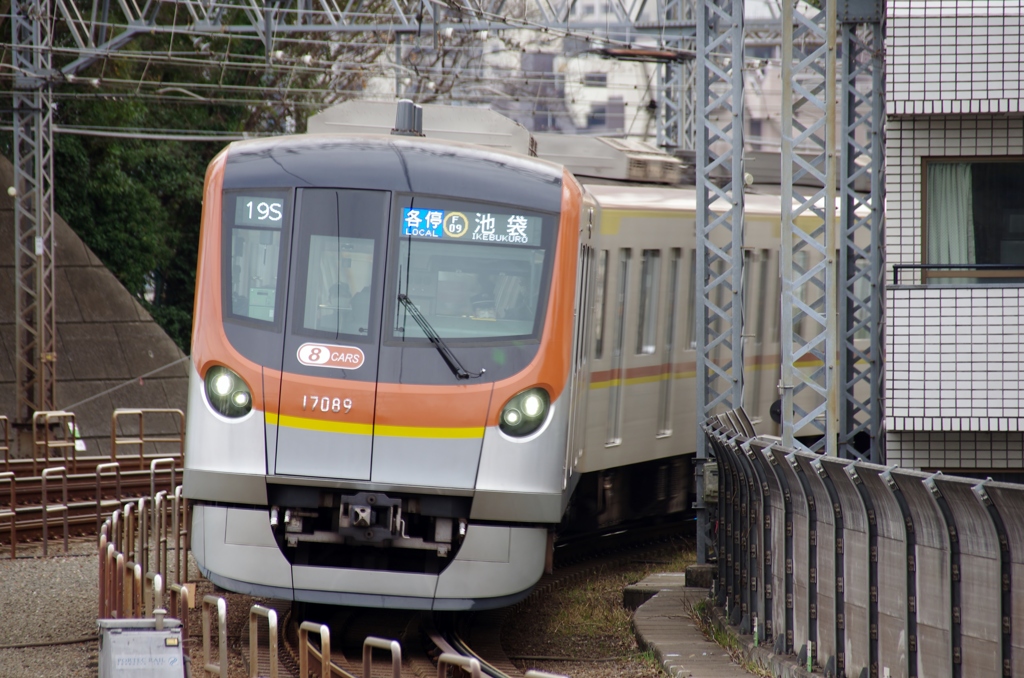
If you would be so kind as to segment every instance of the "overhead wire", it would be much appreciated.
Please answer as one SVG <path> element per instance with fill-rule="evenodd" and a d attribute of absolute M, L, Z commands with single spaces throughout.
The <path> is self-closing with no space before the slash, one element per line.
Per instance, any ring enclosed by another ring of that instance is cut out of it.
<path fill-rule="evenodd" d="M 565 89 L 587 87 L 584 61 L 562 56 L 575 77 L 539 77 L 511 67 L 466 68 L 466 61 L 485 58 L 480 44 L 488 45 L 488 54 L 546 51 L 556 40 L 575 39 L 584 45 L 629 47 L 665 41 L 657 36 L 635 35 L 629 22 L 612 25 L 610 15 L 604 16 L 604 36 L 570 23 L 571 6 L 565 6 L 564 25 L 552 26 L 526 15 L 500 15 L 483 9 L 430 0 L 432 4 L 455 14 L 436 24 L 428 11 L 416 34 L 408 33 L 414 26 L 396 3 L 397 13 L 312 12 L 288 8 L 274 9 L 273 52 L 243 53 L 232 46 L 262 42 L 260 16 L 232 2 L 203 2 L 205 17 L 241 10 L 249 21 L 218 27 L 219 32 L 196 30 L 199 9 L 186 3 L 187 12 L 180 12 L 177 2 L 171 24 L 147 26 L 147 32 L 169 35 L 167 44 L 154 49 L 143 44 L 115 51 L 99 47 L 52 46 L 51 58 L 64 63 L 86 55 L 100 63 L 99 76 L 60 75 L 53 93 L 54 102 L 121 97 L 178 105 L 235 105 L 313 110 L 338 99 L 367 96 L 367 82 L 408 79 L 408 92 L 422 99 L 479 104 L 488 103 L 488 87 L 505 91 L 512 102 L 530 101 L 535 112 L 546 106 L 572 106 L 572 95 Z M 630 129 L 643 114 L 655 74 L 645 67 L 645 92 L 637 96 L 637 85 L 604 84 L 608 96 L 621 95 L 628 110 L 632 106 Z M 78 22 L 77 28 L 115 39 L 129 32 L 140 32 L 137 24 L 113 22 Z M 491 25 L 504 26 L 499 43 L 456 23 L 452 19 L 469 18 Z M 427 64 L 407 64 L 389 48 L 399 42 L 400 34 L 404 36 L 406 54 L 435 53 L 439 56 Z M 187 72 L 172 83 L 146 80 L 151 67 L 177 67 Z M 126 64 L 128 69 L 142 69 L 139 75 L 111 76 L 106 67 L 115 63 Z M 258 71 L 261 82 L 231 83 L 228 74 L 252 77 Z M 346 34 L 323 34 L 344 18 L 348 25 Z M 438 29 L 453 28 L 435 50 Z M 16 73 L 0 70 L 0 82 L 14 78 Z M 132 130 L 136 134 L 159 135 L 161 130 Z M 88 128 L 68 128 L 63 132 L 88 134 Z M 679 56 L 694 56 L 693 50 L 675 49 Z M 627 40 L 611 34 L 624 27 Z M 376 52 L 367 60 L 360 60 L 368 49 Z M 393 93 L 380 91 L 380 98 L 393 98 Z M 379 40 L 368 39 L 361 34 L 378 34 Z M 89 92 L 84 86 L 102 88 L 102 92 Z M 191 42 L 193 49 L 181 48 L 182 41 Z M 8 43 L 0 43 L 5 52 L 13 47 Z M 112 130 L 94 130 L 100 134 L 111 134 Z M 320 25 L 307 20 L 312 17 L 321 20 Z M 630 12 L 618 5 L 616 13 Z M 446 62 L 444 54 L 458 57 Z M 757 59 L 759 65 L 771 60 Z"/>

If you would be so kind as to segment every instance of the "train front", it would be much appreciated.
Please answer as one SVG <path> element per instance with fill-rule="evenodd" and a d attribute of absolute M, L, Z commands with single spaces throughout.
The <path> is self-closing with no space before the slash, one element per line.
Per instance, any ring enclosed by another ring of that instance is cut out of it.
<path fill-rule="evenodd" d="M 211 163 L 206 180 L 192 354 L 184 486 L 193 506 L 192 549 L 204 575 L 227 590 L 306 602 L 419 609 L 467 609 L 505 606 L 524 596 L 543 571 L 549 526 L 559 522 L 567 499 L 566 445 L 580 188 L 562 169 L 544 162 L 467 146 L 403 137 L 310 135 L 232 144 Z"/>

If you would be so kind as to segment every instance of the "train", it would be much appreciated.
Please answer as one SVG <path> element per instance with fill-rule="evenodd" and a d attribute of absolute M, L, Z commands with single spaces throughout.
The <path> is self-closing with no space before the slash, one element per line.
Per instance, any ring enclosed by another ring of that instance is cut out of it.
<path fill-rule="evenodd" d="M 191 354 L 183 486 L 192 510 L 191 549 L 203 575 L 223 589 L 295 602 L 427 610 L 466 610 L 504 607 L 525 597 L 549 565 L 556 535 L 569 529 L 598 529 L 683 512 L 693 502 L 692 461 L 698 434 L 695 408 L 695 189 L 680 184 L 680 161 L 649 146 L 617 140 L 540 138 L 497 114 L 477 109 L 350 102 L 311 119 L 308 133 L 232 143 L 211 161 L 205 179 Z M 779 197 L 747 195 L 745 251 L 748 293 L 745 404 L 755 423 L 767 421 L 779 365 Z"/>

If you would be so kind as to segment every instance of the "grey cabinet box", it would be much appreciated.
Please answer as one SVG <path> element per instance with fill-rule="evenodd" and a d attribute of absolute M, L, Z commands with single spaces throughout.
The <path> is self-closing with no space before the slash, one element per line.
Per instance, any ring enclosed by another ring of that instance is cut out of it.
<path fill-rule="evenodd" d="M 180 622 L 173 619 L 163 619 L 162 629 L 157 629 L 156 619 L 100 619 L 97 621 L 100 631 L 99 666 L 99 678 L 110 678 L 130 676 L 134 678 L 181 678 L 185 675 Z"/>

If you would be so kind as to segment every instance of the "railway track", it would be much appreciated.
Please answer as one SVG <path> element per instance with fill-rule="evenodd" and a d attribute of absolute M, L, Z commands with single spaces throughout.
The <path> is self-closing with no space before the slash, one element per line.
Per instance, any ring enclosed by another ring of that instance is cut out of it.
<path fill-rule="evenodd" d="M 113 461 L 108 457 L 88 457 L 75 460 L 78 472 L 72 472 L 63 459 L 35 460 L 10 460 L 4 466 L 10 470 L 0 472 L 0 545 L 9 547 L 13 558 L 16 554 L 17 545 L 41 540 L 45 534 L 62 534 L 65 528 L 69 537 L 96 534 L 103 519 L 125 503 L 171 490 L 181 480 L 180 457 L 138 457 Z"/>
<path fill-rule="evenodd" d="M 295 675 L 299 675 L 300 655 L 299 631 L 302 620 L 319 620 L 307 625 L 312 648 L 308 660 L 313 675 L 322 676 L 322 662 L 316 629 L 322 624 L 329 629 L 331 675 L 356 678 L 363 677 L 364 640 L 367 636 L 399 642 L 401 650 L 401 661 L 395 674 L 389 654 L 375 651 L 372 677 L 433 678 L 438 675 L 437 660 L 442 655 L 476 660 L 482 674 L 494 678 L 530 678 L 549 674 L 520 670 L 507 656 L 501 642 L 501 628 L 510 615 L 516 615 L 534 596 L 543 596 L 606 568 L 615 566 L 664 548 L 667 540 L 680 535 L 683 522 L 663 525 L 625 530 L 564 545 L 557 556 L 555 572 L 543 577 L 529 598 L 516 606 L 483 612 L 457 613 L 414 613 L 398 611 L 319 606 L 309 606 L 289 611 L 283 628 L 284 664 Z"/>

